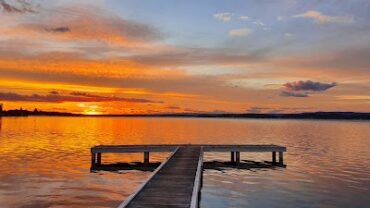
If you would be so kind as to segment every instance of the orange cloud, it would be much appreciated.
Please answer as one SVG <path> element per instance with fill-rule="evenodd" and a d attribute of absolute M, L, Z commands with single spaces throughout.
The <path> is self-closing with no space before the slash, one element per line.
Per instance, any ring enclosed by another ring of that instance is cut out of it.
<path fill-rule="evenodd" d="M 78 7 L 63 7 L 50 11 L 46 10 L 41 12 L 33 19 L 22 21 L 18 24 L 7 25 L 7 27 L 0 27 L 1 34 L 13 38 L 31 39 L 36 42 L 43 41 L 59 41 L 78 42 L 86 45 L 100 44 L 100 43 L 117 46 L 121 46 L 131 48 L 145 48 L 149 49 L 155 47 L 159 47 L 157 43 L 162 37 L 157 29 L 149 25 L 130 20 L 126 20 L 111 12 L 97 7 L 82 8 Z M 68 45 L 68 43 L 63 44 Z"/>
<path fill-rule="evenodd" d="M 104 96 L 91 94 L 80 92 L 73 92 L 68 95 L 61 95 L 56 91 L 52 91 L 45 95 L 34 94 L 30 95 L 24 95 L 10 92 L 6 93 L 0 93 L 0 100 L 5 101 L 12 101 L 19 102 L 17 101 L 30 102 L 47 102 L 52 103 L 73 102 L 119 102 L 142 103 L 161 103 L 159 102 L 146 99 L 136 98 L 126 98 L 114 96 Z"/>

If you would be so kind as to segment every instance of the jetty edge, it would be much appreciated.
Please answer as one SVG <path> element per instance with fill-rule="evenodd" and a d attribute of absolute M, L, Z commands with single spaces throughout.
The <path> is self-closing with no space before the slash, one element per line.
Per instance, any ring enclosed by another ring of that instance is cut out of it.
<path fill-rule="evenodd" d="M 245 144 L 238 145 L 224 144 L 211 145 L 209 144 L 154 144 L 152 145 L 102 145 L 91 147 L 91 167 L 93 168 L 102 164 L 102 153 L 143 153 L 143 166 L 149 165 L 150 161 L 150 152 L 170 152 L 169 157 L 159 165 L 144 183 L 132 194 L 117 207 L 120 208 L 142 208 L 147 207 L 158 208 L 162 207 L 181 208 L 198 208 L 200 200 L 201 190 L 203 183 L 203 152 L 230 152 L 230 162 L 239 165 L 241 160 L 240 156 L 240 152 L 271 152 L 272 160 L 272 165 L 284 166 L 284 154 L 287 150 L 287 147 L 271 144 L 257 144 L 259 145 Z"/>

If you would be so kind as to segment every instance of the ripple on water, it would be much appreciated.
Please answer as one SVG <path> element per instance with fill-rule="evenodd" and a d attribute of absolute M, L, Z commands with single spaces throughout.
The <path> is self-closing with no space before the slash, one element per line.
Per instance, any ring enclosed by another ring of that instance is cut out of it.
<path fill-rule="evenodd" d="M 148 177 L 149 173 L 137 171 L 126 171 L 108 172 L 102 171 L 90 172 L 90 155 L 89 148 L 94 145 L 105 144 L 193 143 L 278 144 L 287 146 L 288 150 L 284 158 L 288 168 L 237 170 L 233 169 L 217 170 L 205 170 L 201 204 L 202 208 L 249 207 L 326 207 L 370 207 L 370 150 L 370 122 L 316 121 L 283 120 L 223 119 L 129 118 L 64 118 L 32 117 L 30 118 L 1 118 L 0 139 L 0 200 L 1 208 L 24 207 L 77 207 L 115 207 L 128 196 Z M 135 161 L 142 160 L 142 155 L 105 155 L 102 162 L 121 161 Z M 257 161 L 271 160 L 271 153 L 267 154 L 241 154 L 242 159 Z M 205 160 L 230 160 L 230 154 L 207 154 Z M 160 161 L 164 159 L 164 155 L 151 154 L 151 161 Z"/>

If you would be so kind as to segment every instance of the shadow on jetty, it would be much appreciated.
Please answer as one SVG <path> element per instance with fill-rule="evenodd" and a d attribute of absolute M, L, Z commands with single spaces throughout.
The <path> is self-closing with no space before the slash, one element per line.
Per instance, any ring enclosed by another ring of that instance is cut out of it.
<path fill-rule="evenodd" d="M 216 161 L 209 161 L 203 163 L 203 169 L 211 169 L 215 170 L 222 171 L 229 169 L 240 169 L 244 170 L 265 169 L 271 169 L 284 168 L 288 167 L 284 164 L 274 163 L 267 161 L 259 162 L 261 161 L 241 160 L 244 161 L 238 164 L 232 162 Z M 158 162 L 150 163 L 146 165 L 141 162 L 133 162 L 131 163 L 117 163 L 107 164 L 95 165 L 90 168 L 91 172 L 102 171 L 112 171 L 131 170 L 148 171 L 152 172 L 162 163 Z"/>
<path fill-rule="evenodd" d="M 284 164 L 274 163 L 273 163 L 269 161 L 262 161 L 242 160 L 244 162 L 242 162 L 238 164 L 231 162 L 226 162 L 214 161 L 204 162 L 203 167 L 205 169 L 210 169 L 215 170 L 222 171 L 230 169 L 240 169 L 244 170 L 263 169 L 270 169 L 285 168 L 288 166 Z"/>
<path fill-rule="evenodd" d="M 162 163 L 158 162 L 150 163 L 145 165 L 144 163 L 140 162 L 134 162 L 130 163 L 120 163 L 102 164 L 98 165 L 98 164 L 95 165 L 90 168 L 90 169 L 92 172 L 97 171 L 111 171 L 130 170 L 149 171 L 153 171 Z"/>

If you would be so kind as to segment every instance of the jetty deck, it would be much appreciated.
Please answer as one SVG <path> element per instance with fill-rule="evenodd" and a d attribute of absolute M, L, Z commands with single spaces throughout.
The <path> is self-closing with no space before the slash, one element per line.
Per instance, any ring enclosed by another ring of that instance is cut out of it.
<path fill-rule="evenodd" d="M 158 166 L 148 179 L 129 197 L 119 205 L 119 208 L 188 208 L 199 208 L 200 193 L 202 184 L 203 160 L 203 152 L 230 152 L 230 161 L 237 166 L 241 163 L 240 152 L 268 152 L 272 153 L 272 160 L 271 164 L 283 165 L 283 152 L 286 152 L 286 147 L 275 145 L 199 145 L 177 144 L 174 145 L 106 145 L 96 146 L 91 148 L 91 166 L 93 168 L 102 164 L 102 153 L 134 153 L 143 152 L 144 154 L 142 166 L 146 166 L 150 164 L 150 152 L 171 152 L 170 156 Z M 277 152 L 279 157 L 277 162 Z"/>

